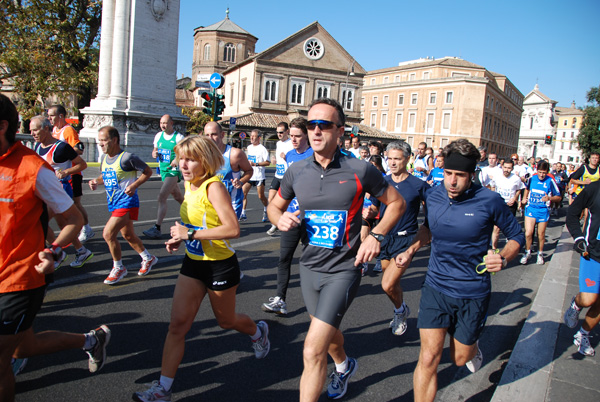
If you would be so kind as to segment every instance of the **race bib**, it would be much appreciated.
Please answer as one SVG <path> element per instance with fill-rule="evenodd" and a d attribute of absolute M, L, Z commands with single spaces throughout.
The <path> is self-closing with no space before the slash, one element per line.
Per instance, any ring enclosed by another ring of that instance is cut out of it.
<path fill-rule="evenodd" d="M 118 180 L 117 176 L 116 171 L 112 170 L 103 170 L 102 173 L 103 181 L 106 189 L 109 190 L 113 190 L 117 189 L 118 185 Z"/>
<path fill-rule="evenodd" d="M 164 163 L 170 163 L 171 161 L 171 150 L 165 149 L 158 149 L 158 156 L 159 162 Z"/>
<path fill-rule="evenodd" d="M 536 206 L 540 207 L 545 206 L 549 206 L 550 202 L 546 202 L 541 200 L 548 194 L 543 191 L 536 189 L 532 189 L 529 195 L 529 202 L 532 206 Z"/>
<path fill-rule="evenodd" d="M 201 240 L 187 240 L 185 241 L 186 245 L 186 250 L 191 254 L 202 257 L 205 255 L 202 246 Z M 200 227 L 199 227 L 189 224 L 185 224 L 183 225 L 189 229 L 201 230 L 206 228 Z"/>
<path fill-rule="evenodd" d="M 284 175 L 285 171 L 285 165 L 283 164 L 277 164 L 276 167 L 276 174 L 279 175 Z"/>
<path fill-rule="evenodd" d="M 347 211 L 310 210 L 306 210 L 304 220 L 306 224 L 306 230 L 310 245 L 331 249 L 342 246 L 344 237 L 347 218 Z"/>
<path fill-rule="evenodd" d="M 248 158 L 249 162 L 254 163 L 258 162 L 257 161 L 256 159 L 257 159 L 255 155 L 249 155 Z"/>

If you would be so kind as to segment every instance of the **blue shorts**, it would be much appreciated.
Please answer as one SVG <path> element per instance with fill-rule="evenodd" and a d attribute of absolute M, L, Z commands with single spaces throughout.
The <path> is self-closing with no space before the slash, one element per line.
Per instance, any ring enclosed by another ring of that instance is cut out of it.
<path fill-rule="evenodd" d="M 479 337 L 484 327 L 487 317 L 487 313 L 491 294 L 479 299 L 454 298 L 446 295 L 433 288 L 428 285 L 424 284 L 421 290 L 421 297 L 417 323 L 417 327 L 425 329 L 438 328 L 447 328 L 449 334 L 454 337 L 457 341 L 465 345 L 473 345 Z"/>
<path fill-rule="evenodd" d="M 415 234 L 399 236 L 395 233 L 391 234 L 393 235 L 387 234 L 381 244 L 381 249 L 379 257 L 380 260 L 390 260 L 399 254 L 407 249 L 411 244 L 414 238 Z"/>
<path fill-rule="evenodd" d="M 600 294 L 600 263 L 592 259 L 586 259 L 582 257 L 580 258 L 579 277 L 579 286 L 580 292 L 589 293 Z"/>
<path fill-rule="evenodd" d="M 530 218 L 534 218 L 536 221 L 536 223 L 544 222 L 548 222 L 550 216 L 550 212 L 548 208 L 538 208 L 526 206 L 525 211 L 525 216 Z"/>

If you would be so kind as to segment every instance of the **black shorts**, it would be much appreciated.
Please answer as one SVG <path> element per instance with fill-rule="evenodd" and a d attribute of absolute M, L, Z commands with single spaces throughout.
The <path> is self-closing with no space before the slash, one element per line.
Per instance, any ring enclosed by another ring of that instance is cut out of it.
<path fill-rule="evenodd" d="M 217 291 L 226 290 L 238 285 L 240 282 L 240 269 L 236 254 L 224 260 L 213 261 L 201 260 L 194 260 L 185 255 L 180 272 L 180 274 L 200 281 L 209 289 Z"/>
<path fill-rule="evenodd" d="M 253 187 L 264 186 L 266 180 L 262 179 L 264 180 L 252 180 L 248 181 L 248 184 L 252 185 Z"/>
<path fill-rule="evenodd" d="M 357 293 L 361 280 L 361 270 L 355 270 L 343 271 L 332 273 L 328 273 L 316 272 L 309 269 L 300 264 L 300 270 L 301 288 L 306 307 L 310 315 L 335 327 L 338 329 L 343 317 Z"/>
<path fill-rule="evenodd" d="M 508 206 L 509 209 L 513 215 L 514 216 L 516 216 L 516 214 L 518 207 L 519 203 L 518 202 L 514 202 L 512 206 Z"/>
<path fill-rule="evenodd" d="M 73 197 L 81 197 L 82 195 L 82 175 L 78 174 L 74 174 L 72 175 L 71 176 L 71 183 L 73 191 Z"/>
<path fill-rule="evenodd" d="M 271 190 L 278 191 L 280 187 L 280 183 L 281 179 L 276 177 L 274 177 L 271 182 L 270 189 Z"/>
<path fill-rule="evenodd" d="M 484 327 L 487 316 L 490 298 L 490 294 L 482 298 L 476 299 L 461 299 L 448 296 L 425 284 L 421 289 L 421 295 L 419 311 L 417 322 L 417 327 L 425 329 L 430 328 L 447 328 L 449 334 L 453 336 L 456 340 L 465 345 L 473 345 L 479 337 Z"/>
<path fill-rule="evenodd" d="M 385 237 L 381 244 L 381 249 L 379 257 L 380 260 L 390 260 L 394 258 L 399 254 L 407 249 L 411 244 L 414 238 L 415 234 L 399 236 L 395 232 L 394 234 L 385 236 Z"/>
<path fill-rule="evenodd" d="M 37 288 L 23 291 L 4 293 L 0 294 L 0 335 L 13 335 L 27 330 L 32 327 L 34 319 L 41 307 L 46 291 L 46 285 Z"/>

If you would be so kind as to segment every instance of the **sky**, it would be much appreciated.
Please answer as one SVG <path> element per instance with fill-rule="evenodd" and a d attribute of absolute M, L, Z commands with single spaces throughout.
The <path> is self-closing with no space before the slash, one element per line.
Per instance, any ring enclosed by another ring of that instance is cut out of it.
<path fill-rule="evenodd" d="M 363 68 L 368 71 L 395 66 L 400 62 L 428 57 L 456 56 L 507 77 L 526 96 L 538 83 L 540 92 L 558 102 L 558 107 L 569 107 L 574 100 L 577 107 L 586 107 L 586 91 L 600 85 L 600 45 L 597 27 L 600 8 L 600 0 L 541 1 L 537 0 L 507 0 L 500 2 L 464 0 L 393 0 L 349 1 L 305 0 L 301 2 L 232 0 L 208 2 L 197 0 L 181 0 L 178 48 L 178 77 L 191 77 L 194 28 L 213 24 L 224 19 L 228 6 L 230 20 L 259 39 L 254 51 L 261 52 L 317 20 Z"/>

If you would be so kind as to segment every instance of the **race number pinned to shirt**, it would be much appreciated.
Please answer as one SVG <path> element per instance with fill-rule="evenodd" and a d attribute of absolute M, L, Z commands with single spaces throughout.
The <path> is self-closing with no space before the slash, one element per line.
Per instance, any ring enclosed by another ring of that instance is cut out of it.
<path fill-rule="evenodd" d="M 306 224 L 306 230 L 310 245 L 331 249 L 342 246 L 347 219 L 347 211 L 313 210 L 306 210 L 304 219 Z"/>
<path fill-rule="evenodd" d="M 279 175 L 284 175 L 285 171 L 285 164 L 277 164 L 276 167 L 276 174 Z"/>
<path fill-rule="evenodd" d="M 103 170 L 102 172 L 102 176 L 104 184 L 106 188 L 106 189 L 111 191 L 117 189 L 118 185 L 117 173 L 113 170 Z"/>
<path fill-rule="evenodd" d="M 201 240 L 187 240 L 185 241 L 186 245 L 186 250 L 191 254 L 203 257 L 205 254 L 203 250 Z M 189 229 L 201 230 L 205 229 L 204 227 L 200 227 L 189 224 L 185 224 L 183 225 Z"/>
<path fill-rule="evenodd" d="M 248 158 L 249 162 L 253 163 L 257 163 L 257 160 L 256 155 L 248 155 Z"/>
<path fill-rule="evenodd" d="M 171 150 L 167 149 L 160 149 L 159 147 L 158 152 L 158 156 L 159 162 L 166 163 L 170 163 L 171 161 Z"/>

